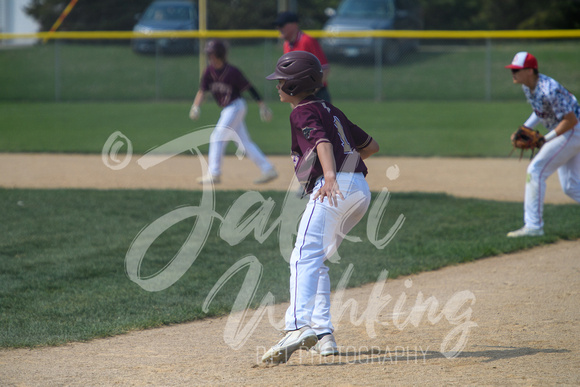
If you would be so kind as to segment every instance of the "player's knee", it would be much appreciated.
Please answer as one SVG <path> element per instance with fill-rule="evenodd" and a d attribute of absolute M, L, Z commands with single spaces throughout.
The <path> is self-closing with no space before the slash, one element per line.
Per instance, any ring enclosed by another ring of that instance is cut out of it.
<path fill-rule="evenodd" d="M 533 162 L 529 164 L 527 168 L 527 175 L 530 176 L 538 176 L 541 169 Z"/>
<path fill-rule="evenodd" d="M 571 198 L 580 203 L 580 185 L 574 185 L 568 184 L 563 187 L 562 188 L 564 193 Z"/>
<path fill-rule="evenodd" d="M 543 172 L 544 168 L 534 164 L 532 163 L 528 166 L 527 171 L 527 182 L 533 181 L 538 182 L 542 180 L 546 180 L 548 176 Z"/>

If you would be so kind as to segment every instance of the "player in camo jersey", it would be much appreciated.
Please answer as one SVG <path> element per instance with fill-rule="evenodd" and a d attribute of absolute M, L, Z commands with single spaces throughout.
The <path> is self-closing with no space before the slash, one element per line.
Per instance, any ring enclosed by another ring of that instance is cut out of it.
<path fill-rule="evenodd" d="M 521 85 L 527 100 L 531 104 L 533 112 L 524 125 L 533 129 L 540 121 L 549 131 L 544 137 L 546 141 L 527 168 L 527 177 L 525 189 L 524 208 L 524 227 L 508 233 L 507 237 L 536 236 L 544 235 L 543 206 L 547 178 L 557 170 L 562 188 L 565 194 L 580 203 L 580 108 L 576 97 L 555 80 L 538 72 L 537 58 L 527 52 L 520 52 L 515 55 L 511 64 L 504 67 L 512 70 L 513 83 Z"/>
<path fill-rule="evenodd" d="M 277 62 L 276 71 L 266 78 L 279 81 L 277 88 L 282 102 L 290 103 L 293 109 L 290 115 L 293 160 L 296 174 L 310 197 L 300 223 L 294 248 L 290 260 L 290 304 L 285 317 L 285 337 L 264 354 L 262 361 L 274 363 L 285 362 L 295 350 L 313 348 L 322 356 L 338 354 L 330 313 L 330 281 L 327 267 L 323 262 L 336 251 L 345 235 L 358 223 L 365 213 L 370 203 L 370 191 L 365 179 L 367 168 L 363 160 L 379 150 L 379 146 L 373 138 L 347 119 L 343 112 L 329 103 L 314 96 L 314 91 L 322 85 L 322 70 L 320 62 L 313 54 L 302 51 L 293 51 L 282 56 Z"/>
<path fill-rule="evenodd" d="M 205 51 L 208 56 L 209 64 L 202 77 L 199 88 L 190 111 L 189 115 L 192 120 L 198 119 L 200 114 L 200 106 L 207 91 L 211 92 L 217 104 L 223 108 L 217 124 L 210 137 L 210 145 L 208 157 L 209 170 L 207 175 L 198 178 L 199 184 L 220 183 L 221 170 L 223 157 L 227 144 L 231 139 L 231 129 L 238 135 L 247 155 L 260 169 L 262 175 L 253 183 L 260 184 L 267 183 L 278 176 L 273 166 L 259 148 L 251 139 L 245 123 L 245 118 L 247 111 L 247 104 L 241 96 L 242 92 L 248 90 L 253 97 L 258 102 L 260 109 L 260 116 L 263 121 L 269 121 L 271 117 L 271 111 L 261 99 L 256 90 L 245 77 L 240 70 L 226 61 L 226 46 L 220 39 L 211 40 L 206 44 Z"/>

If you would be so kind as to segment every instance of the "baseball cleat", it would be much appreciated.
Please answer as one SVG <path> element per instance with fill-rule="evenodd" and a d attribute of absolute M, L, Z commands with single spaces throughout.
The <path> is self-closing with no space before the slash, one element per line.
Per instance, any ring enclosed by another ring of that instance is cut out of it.
<path fill-rule="evenodd" d="M 254 181 L 254 184 L 264 184 L 268 182 L 277 178 L 278 176 L 277 172 L 273 169 L 263 174 L 260 177 Z"/>
<path fill-rule="evenodd" d="M 336 355 L 339 353 L 335 339 L 332 334 L 327 334 L 320 338 L 316 345 L 311 349 L 319 354 L 319 355 L 324 356 Z"/>
<path fill-rule="evenodd" d="M 309 326 L 305 326 L 297 330 L 287 331 L 283 339 L 282 339 L 265 353 L 262 358 L 262 363 L 274 363 L 272 364 L 284 363 L 289 359 L 293 352 L 299 349 L 303 349 L 307 350 L 315 346 L 318 340 L 314 331 Z"/>
<path fill-rule="evenodd" d="M 507 237 L 516 237 L 535 236 L 543 236 L 544 232 L 542 228 L 530 228 L 525 226 L 517 230 L 513 231 L 512 231 L 507 234 Z"/>
<path fill-rule="evenodd" d="M 214 175 L 209 174 L 205 175 L 196 179 L 196 181 L 200 184 L 209 184 L 211 183 L 216 184 L 220 183 L 220 176 L 218 175 Z"/>

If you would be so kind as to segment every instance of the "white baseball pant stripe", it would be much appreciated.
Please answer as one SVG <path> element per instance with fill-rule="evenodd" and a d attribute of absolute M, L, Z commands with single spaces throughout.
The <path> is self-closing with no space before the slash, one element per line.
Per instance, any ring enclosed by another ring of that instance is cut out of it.
<path fill-rule="evenodd" d="M 247 104 L 243 98 L 238 98 L 222 109 L 218 122 L 210 137 L 210 146 L 208 154 L 209 173 L 214 176 L 221 176 L 221 171 L 223 158 L 228 142 L 232 140 L 232 133 L 227 129 L 230 129 L 237 133 L 244 148 L 247 157 L 258 166 L 263 174 L 272 170 L 273 166 L 259 148 L 250 138 L 245 122 L 245 118 L 247 111 Z"/>
<path fill-rule="evenodd" d="M 580 123 L 574 128 L 544 144 L 527 168 L 527 179 L 525 188 L 524 211 L 524 222 L 526 227 L 535 228 L 543 228 L 544 224 L 543 217 L 543 212 L 547 178 L 557 170 L 562 188 L 565 194 L 580 203 Z"/>
<path fill-rule="evenodd" d="M 296 241 L 290 260 L 290 304 L 285 317 L 285 330 L 295 330 L 307 325 L 311 326 L 317 334 L 332 333 L 334 328 L 331 322 L 330 309 L 330 279 L 328 273 L 329 268 L 323 262 L 335 253 L 347 233 L 362 219 L 370 203 L 370 191 L 367 183 L 362 173 L 346 173 L 338 172 L 337 177 L 337 182 L 345 200 L 338 199 L 338 206 L 334 207 L 330 206 L 326 197 L 322 203 L 318 200 L 313 200 L 314 195 L 323 184 L 324 179 L 320 178 L 315 186 L 300 223 Z"/>

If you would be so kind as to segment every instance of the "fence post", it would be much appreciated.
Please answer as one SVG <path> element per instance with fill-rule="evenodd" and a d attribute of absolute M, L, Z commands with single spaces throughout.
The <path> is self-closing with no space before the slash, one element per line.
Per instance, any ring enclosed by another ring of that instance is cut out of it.
<path fill-rule="evenodd" d="M 491 68 L 492 64 L 491 55 L 491 51 L 492 47 L 491 38 L 486 38 L 486 44 L 485 77 L 485 101 L 491 101 L 491 85 L 492 81 L 491 78 L 492 70 Z"/>
<path fill-rule="evenodd" d="M 62 84 L 61 75 L 62 73 L 60 55 L 60 39 L 55 39 L 54 42 L 54 75 L 55 81 L 54 88 L 55 102 L 61 102 L 61 82 Z"/>
<path fill-rule="evenodd" d="M 263 74 L 269 74 L 273 71 L 273 67 L 270 61 L 272 56 L 272 46 L 273 46 L 269 38 L 264 38 L 264 69 Z M 264 100 L 267 101 L 271 101 L 275 84 L 271 82 L 266 80 L 265 77 L 262 80 Z"/>
<path fill-rule="evenodd" d="M 383 48 L 382 39 L 375 38 L 375 65 L 374 78 L 375 82 L 374 93 L 375 94 L 374 98 L 376 102 L 380 102 L 382 99 L 382 77 L 383 55 Z"/>
<path fill-rule="evenodd" d="M 156 46 L 155 53 L 155 100 L 159 101 L 161 96 L 161 89 L 162 85 L 161 74 L 161 58 L 160 60 L 161 54 L 161 47 L 159 39 L 155 39 L 155 48 Z"/>

